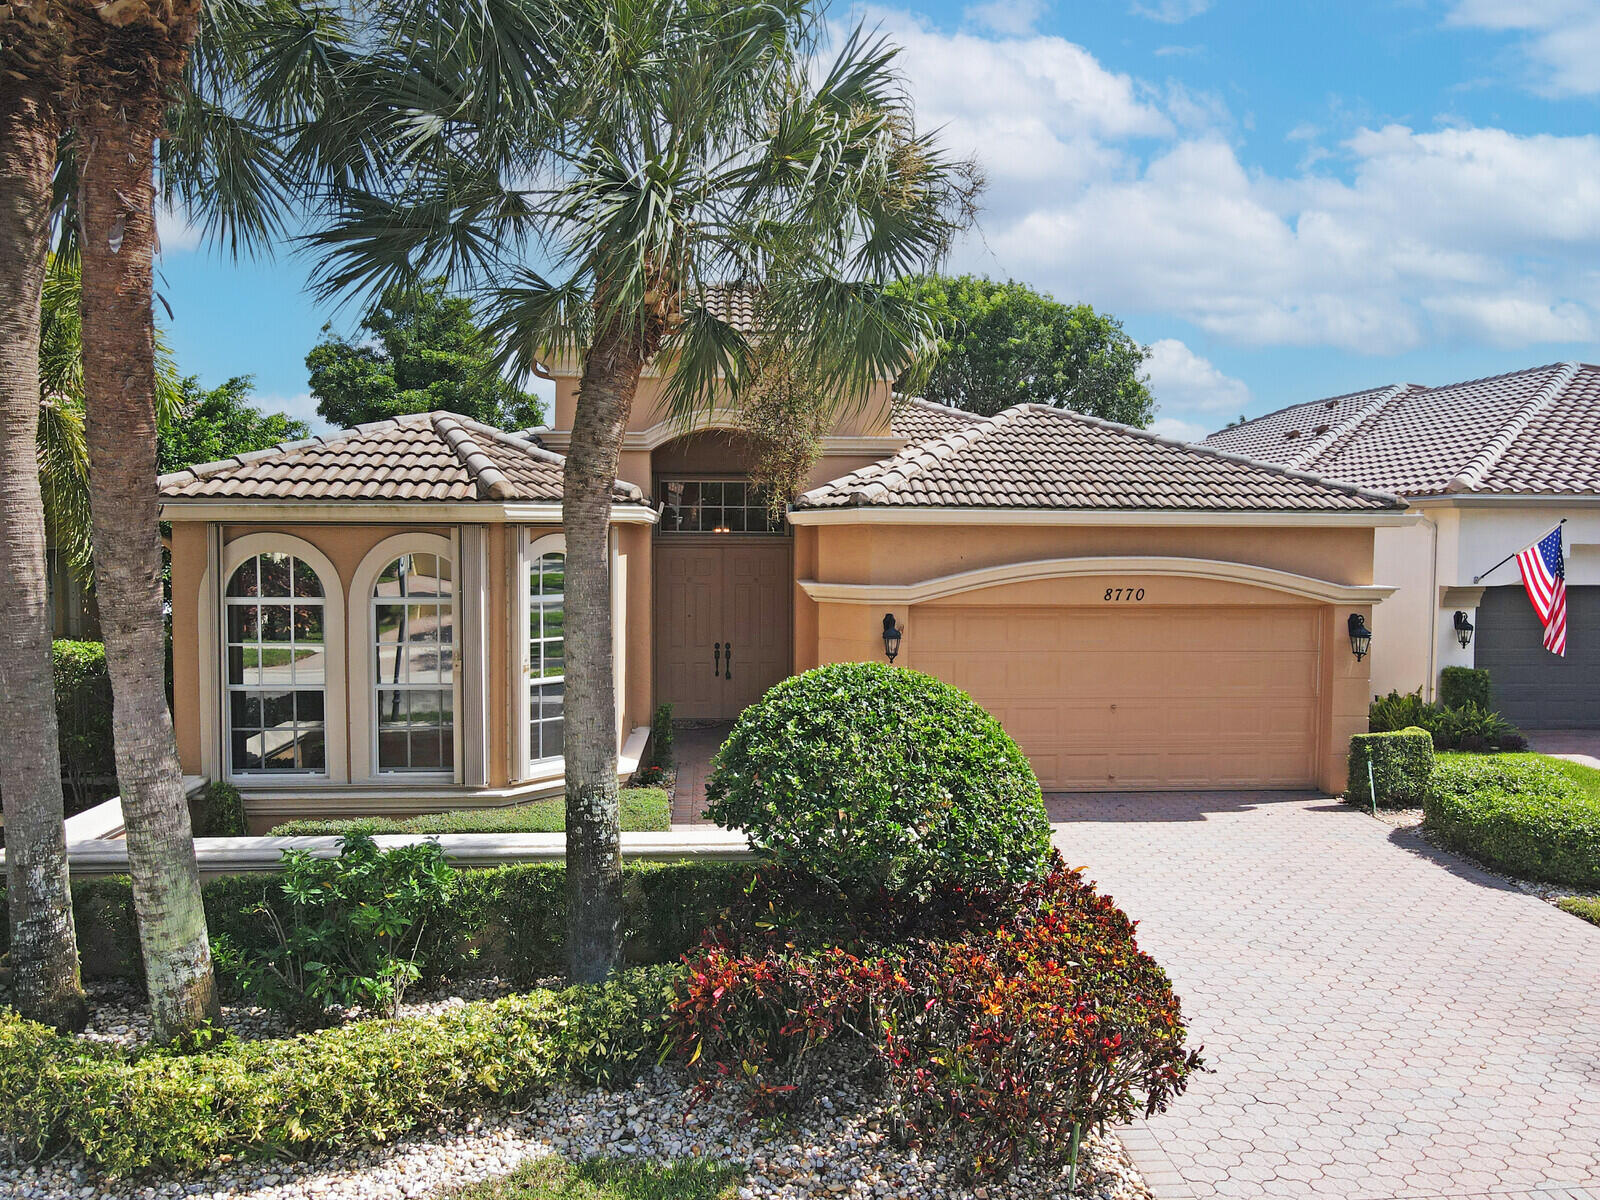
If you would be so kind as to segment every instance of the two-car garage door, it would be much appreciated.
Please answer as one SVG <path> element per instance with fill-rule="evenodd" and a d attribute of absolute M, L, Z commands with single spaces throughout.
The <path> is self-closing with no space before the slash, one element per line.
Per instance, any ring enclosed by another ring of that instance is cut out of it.
<path fill-rule="evenodd" d="M 912 611 L 907 638 L 913 665 L 960 687 L 995 715 L 1029 756 L 1045 790 L 1104 790 L 1307 787 L 1314 781 L 1320 657 L 1319 609 L 1272 607 L 1094 608 L 919 606 Z"/>

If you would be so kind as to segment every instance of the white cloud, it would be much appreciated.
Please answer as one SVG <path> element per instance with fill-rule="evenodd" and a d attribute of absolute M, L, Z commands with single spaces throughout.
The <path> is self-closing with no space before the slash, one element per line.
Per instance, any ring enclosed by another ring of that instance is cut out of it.
<path fill-rule="evenodd" d="M 156 209 L 156 225 L 158 245 L 163 253 L 192 251 L 200 245 L 202 231 L 190 221 L 186 213 L 179 209 L 161 205 Z"/>
<path fill-rule="evenodd" d="M 1151 392 L 1163 411 L 1176 408 L 1189 412 L 1211 412 L 1232 414 L 1243 412 L 1252 401 L 1250 390 L 1243 381 L 1226 375 L 1207 359 L 1196 354 L 1181 340 L 1167 338 L 1151 343 L 1149 356 L 1144 365 Z"/>
<path fill-rule="evenodd" d="M 1148 427 L 1148 431 L 1162 437 L 1182 442 L 1198 442 L 1211 432 L 1212 428 L 1203 424 L 1170 417 L 1157 417 Z"/>
<path fill-rule="evenodd" d="M 1136 0 L 1130 6 L 1130 11 L 1134 14 L 1165 23 L 1181 23 L 1204 13 L 1211 7 L 1211 0 L 1151 0 L 1147 3 Z"/>
<path fill-rule="evenodd" d="M 1020 36 L 1032 33 L 1038 22 L 1048 10 L 1047 0 L 988 0 L 967 7 L 963 13 L 967 21 L 1002 35 Z"/>
<path fill-rule="evenodd" d="M 925 126 L 938 128 L 953 153 L 978 157 L 989 179 L 981 230 L 957 248 L 955 267 L 1027 280 L 1066 299 L 1089 302 L 1116 313 L 1181 319 L 1211 337 L 1247 345 L 1330 346 L 1372 355 L 1467 340 L 1511 347 L 1572 340 L 1600 322 L 1600 136 L 1520 135 L 1496 128 L 1383 126 L 1327 143 L 1313 125 L 1293 129 L 1291 140 L 1307 149 L 1299 168 L 1278 174 L 1247 167 L 1240 159 L 1228 110 L 1220 99 L 1110 71 L 1082 46 L 1048 35 L 983 37 L 971 32 L 943 33 L 903 10 L 877 9 L 868 16 L 906 48 L 901 63 Z"/>
<path fill-rule="evenodd" d="M 1591 0 L 1459 0 L 1446 20 L 1452 26 L 1523 35 L 1519 47 L 1525 59 L 1533 89 L 1551 96 L 1590 95 L 1600 93 L 1600 5 Z"/>

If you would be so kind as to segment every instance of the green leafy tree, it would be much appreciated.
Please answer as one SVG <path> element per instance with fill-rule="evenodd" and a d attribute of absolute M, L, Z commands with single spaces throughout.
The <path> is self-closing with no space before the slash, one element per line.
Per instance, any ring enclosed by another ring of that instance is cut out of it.
<path fill-rule="evenodd" d="M 163 474 L 201 463 L 212 462 L 310 436 L 307 423 L 276 412 L 264 412 L 250 404 L 252 377 L 235 377 L 213 389 L 200 388 L 197 377 L 189 376 L 180 382 L 178 411 L 158 430 L 158 471 Z"/>
<path fill-rule="evenodd" d="M 667 407 L 679 419 L 743 394 L 775 350 L 803 367 L 818 405 L 861 405 L 875 382 L 902 373 L 925 347 L 932 327 L 916 298 L 886 294 L 887 281 L 932 268 L 970 208 L 974 180 L 917 129 L 892 46 L 854 33 L 830 62 L 820 59 L 821 14 L 805 0 L 574 0 L 560 5 L 493 8 L 494 30 L 402 27 L 403 38 L 365 57 L 343 109 L 349 132 L 334 145 L 385 138 L 393 147 L 364 157 L 386 168 L 339 189 L 339 211 L 311 240 L 324 252 L 318 279 L 325 291 L 372 290 L 444 271 L 488 296 L 500 348 L 527 369 L 560 356 L 582 364 L 564 481 L 566 640 L 565 780 L 570 972 L 577 982 L 597 981 L 619 966 L 622 942 L 616 727 L 607 539 L 621 442 L 646 367 L 665 366 Z M 732 282 L 758 301 L 752 328 L 731 319 L 721 286 Z"/>
<path fill-rule="evenodd" d="M 448 295 L 442 276 L 415 288 L 391 284 L 364 318 L 362 328 L 376 343 L 345 340 L 324 327 L 324 338 L 306 357 L 312 391 L 322 417 L 340 429 L 409 413 L 448 410 L 503 429 L 522 429 L 542 424 L 543 408 L 537 398 L 520 390 L 502 376 L 494 361 L 495 347 L 474 322 L 471 302 L 465 297 Z"/>
<path fill-rule="evenodd" d="M 966 275 L 955 277 L 932 276 L 898 283 L 899 291 L 922 300 L 934 313 L 939 325 L 938 355 L 920 393 L 928 399 L 989 416 L 1017 403 L 1040 403 L 1143 428 L 1155 412 L 1151 394 L 1140 371 L 1149 351 L 1124 332 L 1119 321 L 1084 304 L 1065 304 L 1025 284 Z"/>

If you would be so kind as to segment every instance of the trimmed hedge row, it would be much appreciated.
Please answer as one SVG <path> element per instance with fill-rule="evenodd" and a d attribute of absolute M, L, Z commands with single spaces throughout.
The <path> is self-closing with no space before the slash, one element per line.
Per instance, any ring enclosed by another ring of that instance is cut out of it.
<path fill-rule="evenodd" d="M 1348 759 L 1348 779 L 1346 799 L 1369 806 L 1373 801 L 1368 774 L 1369 761 L 1372 769 L 1372 782 L 1376 788 L 1378 805 L 1403 807 L 1422 801 L 1435 760 L 1433 737 L 1426 729 L 1410 728 L 1392 732 L 1372 733 L 1352 737 Z"/>
<path fill-rule="evenodd" d="M 239 1157 L 292 1156 L 386 1142 L 468 1111 L 515 1105 L 564 1079 L 603 1084 L 630 1078 L 656 1061 L 681 967 L 659 966 L 629 972 L 602 986 L 530 993 L 456 1008 L 439 1015 L 390 1021 L 364 1021 L 291 1038 L 254 1042 L 228 1042 L 188 1056 L 155 1049 L 131 1052 L 62 1035 L 0 1009 L 0 1133 L 23 1159 L 73 1149 L 113 1178 L 151 1170 L 196 1172 L 223 1154 Z"/>
<path fill-rule="evenodd" d="M 449 910 L 430 919 L 450 925 L 440 951 L 420 967 L 430 978 L 463 974 L 496 975 L 522 987 L 564 972 L 567 905 L 564 864 L 518 864 L 459 872 L 456 900 Z M 624 916 L 628 962 L 647 965 L 675 960 L 695 944 L 702 930 L 746 888 L 752 869 L 750 863 L 632 863 L 624 865 Z M 130 887 L 127 878 L 77 881 L 73 885 L 74 915 L 85 972 L 92 976 L 140 979 L 142 972 Z M 284 902 L 274 873 L 218 878 L 204 883 L 203 896 L 210 936 L 227 935 L 238 947 L 263 948 L 272 934 L 252 908 L 264 902 L 282 910 Z M 4 894 L 0 889 L 0 954 L 9 947 Z"/>
<path fill-rule="evenodd" d="M 1600 796 L 1579 785 L 1564 765 L 1535 754 L 1509 754 L 1486 758 L 1469 755 L 1444 755 L 1437 763 L 1424 798 L 1425 823 L 1449 847 L 1516 876 L 1582 887 L 1600 887 Z"/>

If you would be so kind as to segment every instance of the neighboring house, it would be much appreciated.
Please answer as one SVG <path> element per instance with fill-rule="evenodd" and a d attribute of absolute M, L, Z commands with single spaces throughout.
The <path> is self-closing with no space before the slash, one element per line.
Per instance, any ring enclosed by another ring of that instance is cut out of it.
<path fill-rule="evenodd" d="M 1443 666 L 1473 665 L 1490 670 L 1493 702 L 1506 716 L 1527 728 L 1600 728 L 1600 367 L 1567 362 L 1441 387 L 1398 385 L 1297 405 L 1211 434 L 1203 444 L 1401 495 L 1422 518 L 1414 525 L 1378 530 L 1376 572 L 1400 590 L 1375 615 L 1371 675 L 1376 692 L 1419 690 L 1432 699 Z M 1539 625 L 1522 588 L 1516 562 L 1496 563 L 1540 538 L 1564 518 L 1569 615 L 1566 657 L 1543 650 Z M 1467 646 L 1456 613 L 1474 626 Z"/>
<path fill-rule="evenodd" d="M 1355 658 L 1347 628 L 1393 590 L 1373 574 L 1373 535 L 1410 519 L 1398 499 L 1055 410 L 1022 406 L 985 419 L 918 400 L 893 403 L 886 383 L 867 408 L 828 435 L 809 489 L 775 522 L 747 484 L 752 457 L 729 412 L 711 412 L 688 431 L 655 412 L 661 380 L 649 376 L 623 444 L 612 537 L 617 695 L 625 772 L 641 753 L 652 706 L 669 701 L 680 718 L 729 719 L 787 674 L 828 661 L 882 659 L 885 613 L 904 631 L 898 661 L 957 683 L 997 715 L 1031 757 L 1046 789 L 1342 787 L 1348 735 L 1365 727 L 1369 659 Z M 563 640 L 561 462 L 574 409 L 576 374 L 557 370 L 553 427 L 535 438 L 505 434 L 445 413 L 405 417 L 163 477 L 162 517 L 172 523 L 175 720 L 184 770 L 240 783 L 255 828 L 295 814 L 397 812 L 517 800 L 562 786 Z"/>

